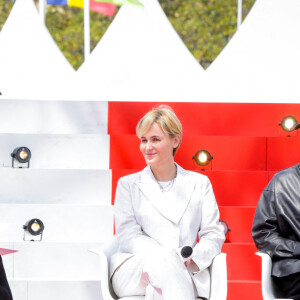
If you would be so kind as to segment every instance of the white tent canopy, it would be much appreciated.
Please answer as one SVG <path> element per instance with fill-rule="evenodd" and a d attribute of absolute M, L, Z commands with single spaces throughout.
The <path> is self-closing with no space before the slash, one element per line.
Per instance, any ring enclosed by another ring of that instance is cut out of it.
<path fill-rule="evenodd" d="M 194 99 L 199 92 L 199 87 L 204 71 L 183 43 L 166 17 L 157 0 L 143 0 L 144 8 L 126 5 L 122 7 L 105 34 L 89 58 L 78 71 L 78 77 L 83 81 L 83 86 L 87 87 L 84 92 L 85 96 L 89 99 L 101 99 L 113 101 L 186 101 Z"/>
<path fill-rule="evenodd" d="M 53 40 L 46 27 L 42 24 L 35 6 L 32 0 L 16 0 L 9 16 L 0 34 L 0 91 L 2 94 L 1 98 L 9 99 L 12 98 L 17 99 L 60 100 L 72 98 L 66 90 L 66 89 L 75 74 L 74 70 L 63 55 Z"/>
<path fill-rule="evenodd" d="M 257 0 L 249 14 L 239 30 L 211 66 L 207 69 L 205 78 L 201 85 L 201 94 L 197 101 L 230 102 L 300 102 L 300 34 L 300 0 Z"/>
<path fill-rule="evenodd" d="M 299 0 L 257 0 L 240 29 L 205 73 L 202 68 L 185 46 L 163 12 L 157 0 L 143 0 L 144 8 L 126 5 L 122 7 L 109 28 L 87 61 L 76 74 L 61 52 L 40 20 L 33 0 L 17 0 L 0 34 L 0 99 L 79 100 L 132 101 L 195 101 L 218 102 L 300 102 L 300 91 L 299 87 L 300 75 L 300 4 Z M 73 81 L 81 83 L 72 85 Z"/>

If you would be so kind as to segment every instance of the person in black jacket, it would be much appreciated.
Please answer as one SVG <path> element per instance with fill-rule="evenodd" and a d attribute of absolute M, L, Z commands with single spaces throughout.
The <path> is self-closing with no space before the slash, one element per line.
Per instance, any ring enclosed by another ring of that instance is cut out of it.
<path fill-rule="evenodd" d="M 13 300 L 12 294 L 8 283 L 5 271 L 2 260 L 2 258 L 0 255 L 0 300 Z"/>
<path fill-rule="evenodd" d="M 256 210 L 252 230 L 252 236 L 258 250 L 268 254 L 272 260 L 272 273 L 273 280 L 277 285 L 283 297 L 300 300 L 300 163 L 294 166 L 276 173 L 263 192 L 259 200 Z"/>

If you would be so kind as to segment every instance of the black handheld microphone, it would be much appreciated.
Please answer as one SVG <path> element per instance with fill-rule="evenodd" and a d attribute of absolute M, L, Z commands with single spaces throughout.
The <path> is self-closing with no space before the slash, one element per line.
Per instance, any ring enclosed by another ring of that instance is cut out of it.
<path fill-rule="evenodd" d="M 182 247 L 180 252 L 181 256 L 185 259 L 191 256 L 193 252 L 193 248 L 189 246 L 185 246 L 183 247 Z"/>

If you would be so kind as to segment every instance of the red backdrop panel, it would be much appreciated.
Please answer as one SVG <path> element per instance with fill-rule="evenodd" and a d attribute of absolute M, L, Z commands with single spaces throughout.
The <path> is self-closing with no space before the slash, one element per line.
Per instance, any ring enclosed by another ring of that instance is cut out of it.
<path fill-rule="evenodd" d="M 283 138 L 277 137 L 279 138 L 267 138 L 267 169 L 271 171 L 276 171 L 281 170 L 294 165 L 300 162 L 300 139 L 295 137 L 281 137 Z"/>
<path fill-rule="evenodd" d="M 261 280 L 261 262 L 260 257 L 256 256 L 255 253 L 257 250 L 254 244 L 247 244 L 225 243 L 221 251 L 227 253 L 227 262 L 228 280 L 252 280 L 257 281 Z"/>
<path fill-rule="evenodd" d="M 220 219 L 226 222 L 231 230 L 229 232 L 229 243 L 253 243 L 253 240 L 251 234 L 252 225 L 254 217 L 255 211 L 255 207 L 233 207 L 219 206 L 220 214 Z"/>
<path fill-rule="evenodd" d="M 183 138 L 182 143 L 176 156 L 176 161 L 187 169 L 190 170 L 199 170 L 201 169 L 192 158 L 199 149 L 207 149 L 213 157 L 211 164 L 212 170 L 223 170 L 230 171 L 228 170 L 255 171 L 262 171 L 266 169 L 266 138 L 243 137 L 203 136 L 202 137 L 196 136 L 187 136 Z"/>
<path fill-rule="evenodd" d="M 243 172 L 234 171 L 230 172 L 226 171 L 201 171 L 201 173 L 207 176 L 210 180 L 219 206 L 256 206 L 261 193 L 268 182 L 268 172 L 261 171 Z M 126 175 L 140 171 L 139 169 L 112 169 L 112 205 L 115 195 L 115 191 L 119 178 Z"/>
<path fill-rule="evenodd" d="M 263 300 L 261 288 L 261 283 L 258 281 L 229 281 L 228 283 L 228 287 L 227 300 Z"/>
<path fill-rule="evenodd" d="M 181 145 L 176 159 L 178 163 L 183 165 L 190 170 L 199 168 L 194 162 L 192 158 L 198 150 L 205 149 L 209 151 L 213 157 L 212 164 L 212 170 L 256 170 L 261 171 L 266 170 L 266 139 L 259 137 L 240 137 L 206 136 L 202 137 L 196 136 L 183 137 L 182 145 Z"/>
<path fill-rule="evenodd" d="M 192 158 L 199 149 L 207 149 L 213 155 L 212 166 L 212 170 L 236 170 L 261 171 L 266 170 L 266 139 L 259 137 L 211 137 L 185 136 L 183 140 L 175 160 L 183 167 L 190 170 L 200 170 L 194 162 Z M 110 169 L 141 169 L 145 167 L 145 162 L 143 157 L 139 150 L 139 141 L 137 137 L 133 135 L 111 135 L 110 140 Z"/>
<path fill-rule="evenodd" d="M 234 103 L 180 103 L 168 103 L 173 109 L 182 123 L 185 135 L 198 135 L 251 136 L 279 136 L 284 134 L 278 125 L 284 116 L 289 115 L 293 115 L 300 121 L 300 104 L 294 104 Z M 135 134 L 135 128 L 138 121 L 143 115 L 154 107 L 158 106 L 163 103 L 155 102 L 109 102 L 108 129 L 108 134 Z"/>
<path fill-rule="evenodd" d="M 146 166 L 145 161 L 139 149 L 140 142 L 138 138 L 134 135 L 110 135 L 110 169 L 142 169 Z"/>
<path fill-rule="evenodd" d="M 264 171 L 254 171 L 248 172 L 244 171 L 202 171 L 201 173 L 209 177 L 212 184 L 213 188 L 218 204 L 222 206 L 256 206 L 261 193 L 268 182 L 268 172 Z"/>
<path fill-rule="evenodd" d="M 185 136 L 180 147 L 177 155 L 176 156 L 176 161 L 187 169 L 192 170 L 199 170 L 200 168 L 194 161 L 192 158 L 199 149 L 207 149 L 213 157 L 212 164 L 212 170 L 221 170 L 262 171 L 266 169 L 266 139 L 259 137 L 232 137 L 214 136 L 216 137 L 208 136 Z"/>
<path fill-rule="evenodd" d="M 269 181 L 271 181 L 273 177 L 276 173 L 276 171 L 272 171 L 268 172 L 269 174 Z"/>

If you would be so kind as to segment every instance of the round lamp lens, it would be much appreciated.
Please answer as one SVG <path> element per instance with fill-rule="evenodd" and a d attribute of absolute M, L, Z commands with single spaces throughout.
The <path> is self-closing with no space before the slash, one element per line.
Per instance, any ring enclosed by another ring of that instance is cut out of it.
<path fill-rule="evenodd" d="M 208 159 L 208 157 L 206 153 L 202 152 L 203 153 L 200 153 L 198 157 L 200 162 L 202 163 L 206 163 Z"/>
<path fill-rule="evenodd" d="M 297 126 L 297 121 L 295 117 L 291 116 L 288 116 L 284 117 L 281 123 L 282 128 L 286 131 L 291 131 L 295 130 L 296 124 Z"/>
<path fill-rule="evenodd" d="M 28 155 L 28 153 L 27 152 L 23 150 L 24 151 L 21 151 L 19 155 L 20 159 L 25 160 L 27 159 Z"/>
<path fill-rule="evenodd" d="M 209 164 L 213 157 L 211 155 L 207 150 L 203 150 L 203 149 L 196 152 L 195 156 L 193 156 L 193 158 L 197 164 L 201 166 L 205 166 Z"/>
<path fill-rule="evenodd" d="M 41 234 L 44 230 L 44 225 L 42 221 L 38 219 L 32 219 L 26 223 L 25 228 L 29 228 L 27 229 L 30 234 L 36 236 Z"/>
<path fill-rule="evenodd" d="M 19 162 L 22 163 L 28 163 L 31 158 L 31 151 L 26 147 L 19 147 L 14 149 L 13 153 L 11 153 L 11 156 Z M 29 163 L 28 166 L 29 168 Z"/>
<path fill-rule="evenodd" d="M 284 125 L 287 129 L 291 130 L 294 126 L 295 125 L 294 120 L 293 120 L 289 118 L 289 119 L 286 120 Z"/>
<path fill-rule="evenodd" d="M 33 223 L 31 226 L 32 231 L 37 232 L 41 229 L 41 226 L 37 223 Z"/>

